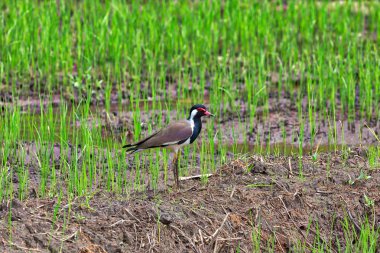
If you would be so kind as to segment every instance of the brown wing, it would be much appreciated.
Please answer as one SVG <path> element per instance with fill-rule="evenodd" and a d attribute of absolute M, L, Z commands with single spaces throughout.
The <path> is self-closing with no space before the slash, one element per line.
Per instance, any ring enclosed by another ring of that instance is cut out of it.
<path fill-rule="evenodd" d="M 191 137 L 192 133 L 192 128 L 190 122 L 186 120 L 181 121 L 173 122 L 163 129 L 157 132 L 134 144 L 128 144 L 123 146 L 123 148 L 128 148 L 126 152 L 135 152 L 139 150 L 157 147 L 161 147 L 166 146 L 177 143 L 182 141 L 182 142 Z"/>
<path fill-rule="evenodd" d="M 186 120 L 181 121 L 173 122 L 163 129 L 147 138 L 144 141 L 137 145 L 137 149 L 145 149 L 155 147 L 159 147 L 163 146 L 177 143 L 187 139 L 192 136 L 192 130 L 190 122 Z"/>

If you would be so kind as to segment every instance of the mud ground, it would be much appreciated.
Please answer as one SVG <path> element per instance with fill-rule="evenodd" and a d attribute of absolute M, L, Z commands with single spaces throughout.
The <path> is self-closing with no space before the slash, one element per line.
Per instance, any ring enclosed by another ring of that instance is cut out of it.
<path fill-rule="evenodd" d="M 266 252 L 268 241 L 273 241 L 276 252 L 286 252 L 295 248 L 298 242 L 303 242 L 308 247 L 312 245 L 318 232 L 321 242 L 331 243 L 333 249 L 337 249 L 337 238 L 344 245 L 342 221 L 347 218 L 358 232 L 366 216 L 376 227 L 380 227 L 380 169 L 370 168 L 367 162 L 365 150 L 353 149 L 346 154 L 336 153 L 321 154 L 316 161 L 309 155 L 300 160 L 290 157 L 271 157 L 251 156 L 233 160 L 219 169 L 205 184 L 196 179 L 182 181 L 182 188 L 178 191 L 174 191 L 169 187 L 165 190 L 155 192 L 136 193 L 131 196 L 116 195 L 102 191 L 86 198 L 75 199 L 68 205 L 64 196 L 58 209 L 57 200 L 38 199 L 31 191 L 29 198 L 22 203 L 16 199 L 0 204 L 0 248 L 2 252 L 149 252 L 234 252 L 239 248 L 241 252 L 253 252 L 252 234 L 260 230 L 261 250 Z M 365 196 L 375 202 L 372 207 L 368 205 Z M 302 176 L 300 176 L 300 166 L 302 166 Z M 53 212 L 58 218 L 54 220 Z"/>

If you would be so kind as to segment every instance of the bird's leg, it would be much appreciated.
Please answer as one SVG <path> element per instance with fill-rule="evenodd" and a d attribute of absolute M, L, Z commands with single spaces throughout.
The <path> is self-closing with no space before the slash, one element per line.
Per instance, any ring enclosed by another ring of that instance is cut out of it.
<path fill-rule="evenodd" d="M 175 183 L 176 188 L 179 189 L 179 183 L 178 166 L 178 158 L 179 154 L 177 150 L 174 154 L 173 161 L 173 171 Z"/>

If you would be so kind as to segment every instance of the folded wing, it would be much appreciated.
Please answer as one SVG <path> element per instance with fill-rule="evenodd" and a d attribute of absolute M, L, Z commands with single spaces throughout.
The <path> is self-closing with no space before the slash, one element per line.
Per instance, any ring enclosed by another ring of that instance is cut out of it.
<path fill-rule="evenodd" d="M 190 122 L 186 120 L 181 121 L 173 122 L 163 129 L 155 133 L 136 143 L 131 145 L 126 145 L 122 147 L 125 148 L 129 147 L 128 151 L 136 152 L 140 150 L 158 147 L 165 147 L 171 145 L 181 144 L 191 137 L 193 131 Z"/>

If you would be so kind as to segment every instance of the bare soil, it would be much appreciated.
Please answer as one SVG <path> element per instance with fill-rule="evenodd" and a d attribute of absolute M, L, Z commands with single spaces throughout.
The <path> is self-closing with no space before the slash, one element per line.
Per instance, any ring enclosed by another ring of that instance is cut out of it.
<path fill-rule="evenodd" d="M 131 196 L 116 195 L 105 192 L 98 192 L 86 199 L 77 197 L 69 207 L 64 196 L 58 209 L 57 200 L 37 199 L 32 190 L 27 201 L 21 202 L 16 199 L 2 203 L 0 207 L 0 248 L 2 252 L 22 252 L 29 251 L 52 252 L 141 252 L 233 252 L 239 247 L 241 252 L 253 252 L 252 233 L 261 229 L 261 248 L 265 253 L 268 240 L 273 240 L 277 252 L 286 252 L 294 248 L 297 242 L 303 242 L 308 246 L 312 245 L 318 232 L 321 242 L 330 243 L 337 250 L 337 238 L 344 246 L 342 221 L 346 218 L 350 220 L 356 230 L 360 231 L 360 225 L 366 217 L 378 227 L 380 226 L 380 170 L 368 167 L 365 150 L 354 149 L 345 154 L 337 153 L 321 154 L 315 162 L 311 156 L 307 156 L 300 160 L 290 157 L 271 157 L 251 156 L 233 160 L 219 169 L 205 184 L 196 179 L 182 181 L 182 188 L 176 192 L 168 189 L 155 192 L 136 193 Z M 365 199 L 365 195 L 374 201 L 374 207 L 369 206 Z M 359 179 L 361 173 L 372 177 L 367 179 Z M 58 213 L 58 219 L 53 220 L 53 212 Z M 302 166 L 302 176 L 300 176 L 300 166 Z"/>

